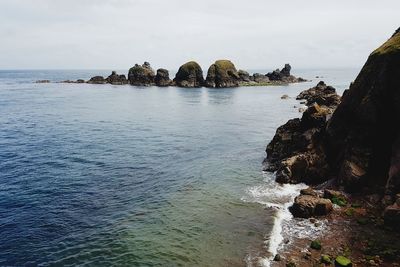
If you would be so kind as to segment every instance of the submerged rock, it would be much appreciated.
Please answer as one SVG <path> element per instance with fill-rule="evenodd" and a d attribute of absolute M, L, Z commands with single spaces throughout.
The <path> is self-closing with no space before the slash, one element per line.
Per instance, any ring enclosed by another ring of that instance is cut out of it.
<path fill-rule="evenodd" d="M 190 61 L 181 66 L 178 71 L 175 77 L 174 81 L 178 87 L 187 87 L 189 88 L 194 87 L 200 87 L 204 85 L 204 81 L 203 72 L 200 66 L 197 62 L 191 61 Z"/>
<path fill-rule="evenodd" d="M 169 77 L 169 71 L 161 68 L 162 69 L 158 69 L 157 72 L 155 79 L 155 82 L 157 86 L 165 87 L 171 85 L 172 82 L 170 78 Z"/>
<path fill-rule="evenodd" d="M 131 85 L 144 86 L 150 86 L 155 84 L 155 73 L 148 62 L 143 62 L 145 63 L 141 66 L 137 64 L 129 70 L 128 77 L 129 82 Z"/>
<path fill-rule="evenodd" d="M 240 77 L 234 65 L 231 61 L 227 60 L 218 60 L 213 64 L 209 67 L 205 83 L 206 87 L 220 88 L 231 87 L 235 87 L 239 86 Z"/>

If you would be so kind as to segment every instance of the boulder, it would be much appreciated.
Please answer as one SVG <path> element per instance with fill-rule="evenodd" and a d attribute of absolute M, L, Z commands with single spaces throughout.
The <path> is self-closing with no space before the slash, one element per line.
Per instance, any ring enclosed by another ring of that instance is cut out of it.
<path fill-rule="evenodd" d="M 169 77 L 169 71 L 161 68 L 157 70 L 157 73 L 155 79 L 155 83 L 157 86 L 164 87 L 171 85 L 171 80 Z"/>
<path fill-rule="evenodd" d="M 300 195 L 308 195 L 312 196 L 317 197 L 320 195 L 317 192 L 310 187 L 309 187 L 305 189 L 303 189 L 300 191 Z"/>
<path fill-rule="evenodd" d="M 309 195 L 301 195 L 296 197 L 293 205 L 289 209 L 293 216 L 303 218 L 309 218 L 315 216 L 321 216 L 329 214 L 333 209 L 332 202 L 328 199 L 321 198 Z"/>
<path fill-rule="evenodd" d="M 142 86 L 150 86 L 155 84 L 155 73 L 148 62 L 144 62 L 144 64 L 142 65 L 135 64 L 135 66 L 129 69 L 128 78 L 129 82 L 131 85 Z"/>
<path fill-rule="evenodd" d="M 120 85 L 127 84 L 128 82 L 125 75 L 119 75 L 115 72 L 117 71 L 112 71 L 111 75 L 106 78 L 106 82 L 115 85 Z"/>
<path fill-rule="evenodd" d="M 248 72 L 243 70 L 239 70 L 238 73 L 239 77 L 242 82 L 250 82 L 250 76 Z"/>
<path fill-rule="evenodd" d="M 189 88 L 194 87 L 200 87 L 204 85 L 203 71 L 202 70 L 199 64 L 193 61 L 190 61 L 181 66 L 178 71 L 175 77 L 174 81 L 178 87 L 185 87 Z"/>
<path fill-rule="evenodd" d="M 218 88 L 235 87 L 239 86 L 240 77 L 234 65 L 231 61 L 227 60 L 218 60 L 213 64 L 209 67 L 205 83 L 206 87 Z"/>
<path fill-rule="evenodd" d="M 105 81 L 104 77 L 100 76 L 95 76 L 91 78 L 87 83 L 92 84 L 104 84 L 106 83 L 106 79 Z"/>

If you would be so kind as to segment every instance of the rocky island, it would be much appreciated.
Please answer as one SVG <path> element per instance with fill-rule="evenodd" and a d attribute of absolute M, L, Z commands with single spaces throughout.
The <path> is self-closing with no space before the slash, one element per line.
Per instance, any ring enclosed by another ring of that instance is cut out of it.
<path fill-rule="evenodd" d="M 224 88 L 244 86 L 259 86 L 282 85 L 293 83 L 303 82 L 307 80 L 302 78 L 298 78 L 290 74 L 291 68 L 290 64 L 285 64 L 284 68 L 265 74 L 255 73 L 251 76 L 247 71 L 241 70 L 237 70 L 234 64 L 229 60 L 218 60 L 208 68 L 206 79 L 204 79 L 202 67 L 197 62 L 191 61 L 184 64 L 180 67 L 173 80 L 170 79 L 168 70 L 163 68 L 158 69 L 154 71 L 149 62 L 145 62 L 141 65 L 137 64 L 130 68 L 127 76 L 117 74 L 116 71 L 112 71 L 111 75 L 106 78 L 102 76 L 95 76 L 86 81 L 82 79 L 61 81 L 61 83 L 77 83 L 100 84 L 125 85 L 129 84 L 133 86 L 154 86 L 163 87 L 174 86 L 186 88 L 196 88 L 200 87 L 219 88 Z M 50 83 L 50 80 L 39 80 L 35 83 Z"/>
<path fill-rule="evenodd" d="M 275 266 L 399 266 L 400 256 L 400 178 L 400 28 L 390 39 L 372 53 L 356 79 L 340 98 L 333 87 L 321 82 L 314 87 L 300 93 L 296 99 L 304 100 L 308 107 L 300 119 L 292 119 L 277 129 L 275 136 L 266 148 L 267 156 L 264 162 L 264 171 L 276 172 L 276 181 L 280 183 L 306 183 L 311 187 L 301 191 L 300 195 L 296 197 L 290 210 L 295 217 L 302 218 L 292 223 L 309 220 L 311 227 L 318 227 L 323 220 L 327 220 L 325 232 L 314 239 L 297 238 L 287 245 L 275 258 Z"/>

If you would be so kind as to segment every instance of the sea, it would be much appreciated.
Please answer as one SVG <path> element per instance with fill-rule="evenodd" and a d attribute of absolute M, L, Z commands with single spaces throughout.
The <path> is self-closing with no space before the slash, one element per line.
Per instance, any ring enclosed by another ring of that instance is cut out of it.
<path fill-rule="evenodd" d="M 108 76 L 112 70 L 0 70 L 0 266 L 261 266 L 267 266 L 283 242 L 283 225 L 292 219 L 287 208 L 304 185 L 280 185 L 274 182 L 274 173 L 262 173 L 262 162 L 266 155 L 265 149 L 278 127 L 290 119 L 302 116 L 299 110 L 302 106 L 295 98 L 298 93 L 315 85 L 321 80 L 335 87 L 340 95 L 350 86 L 360 69 L 295 69 L 293 74 L 311 81 L 284 86 L 246 87 L 221 89 L 199 88 L 189 89 L 173 87 L 166 88 L 119 85 L 64 84 L 57 81 L 89 78 L 96 75 Z M 34 83 L 47 78 L 51 83 Z M 286 93 L 290 99 L 280 99 Z"/>

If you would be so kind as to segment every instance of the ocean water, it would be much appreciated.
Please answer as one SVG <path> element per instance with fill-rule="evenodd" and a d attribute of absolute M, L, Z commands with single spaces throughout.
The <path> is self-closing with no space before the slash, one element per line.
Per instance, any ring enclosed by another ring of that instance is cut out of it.
<path fill-rule="evenodd" d="M 227 89 L 191 89 L 78 84 L 34 84 L 35 80 L 48 79 L 54 81 L 82 78 L 86 79 L 98 74 L 106 76 L 111 71 L 0 71 L 0 266 L 255 266 L 261 262 L 266 265 L 281 241 L 281 222 L 291 219 L 285 209 L 302 186 L 279 186 L 273 180 L 273 175 L 261 171 L 265 148 L 279 126 L 291 118 L 301 116 L 297 108 L 301 106 L 294 98 L 301 91 L 313 86 L 320 80 L 336 87 L 341 94 L 360 71 L 356 69 L 337 69 L 333 70 L 299 70 L 295 74 L 314 81 L 286 86 L 250 87 Z M 285 93 L 292 98 L 285 100 L 279 99 Z"/>

